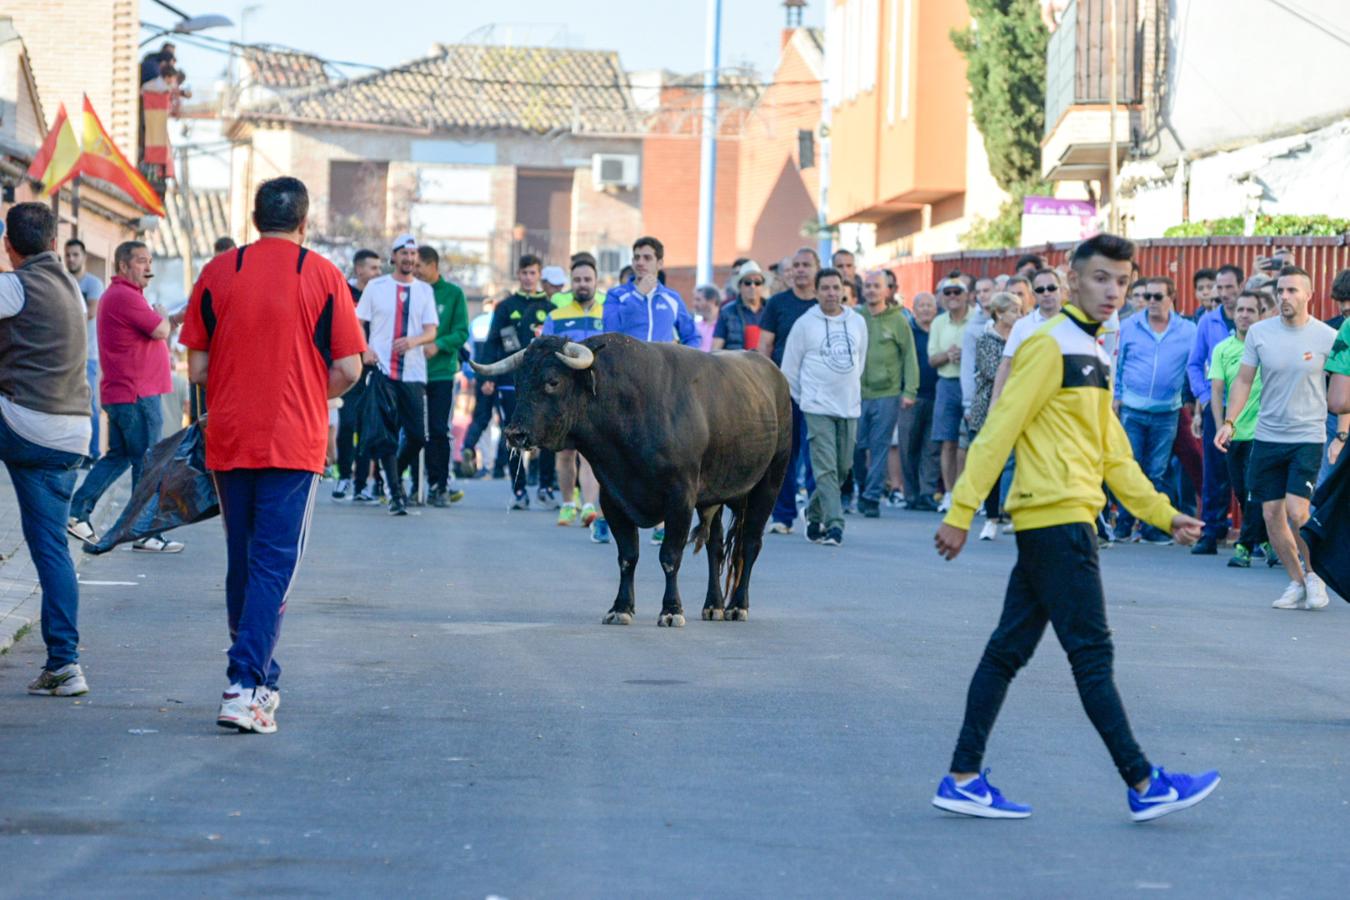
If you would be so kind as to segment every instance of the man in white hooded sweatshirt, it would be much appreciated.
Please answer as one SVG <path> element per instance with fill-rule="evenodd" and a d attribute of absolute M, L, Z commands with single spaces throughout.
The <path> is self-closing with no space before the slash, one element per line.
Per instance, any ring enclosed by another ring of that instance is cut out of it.
<path fill-rule="evenodd" d="M 804 414 L 816 484 L 807 509 L 807 539 L 817 544 L 840 545 L 845 523 L 839 488 L 851 465 L 861 410 L 861 378 L 867 347 L 867 328 L 861 316 L 843 304 L 844 282 L 840 271 L 827 267 L 816 274 L 817 305 L 801 316 L 788 336 L 781 368 L 789 383 L 791 394 Z"/>

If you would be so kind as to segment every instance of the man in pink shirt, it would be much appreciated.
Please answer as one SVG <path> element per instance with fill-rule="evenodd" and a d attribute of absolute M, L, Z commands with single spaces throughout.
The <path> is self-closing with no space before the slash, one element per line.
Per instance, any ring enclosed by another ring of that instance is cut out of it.
<path fill-rule="evenodd" d="M 98 460 L 72 499 L 68 532 L 79 540 L 92 542 L 98 539 L 89 521 L 99 498 L 130 466 L 133 490 L 140 477 L 144 453 L 161 437 L 162 417 L 160 395 L 173 391 L 167 341 L 173 323 L 153 310 L 142 292 L 153 276 L 151 254 L 144 242 L 130 241 L 117 246 L 114 258 L 117 273 L 100 299 L 97 317 L 98 340 L 101 356 L 100 400 L 109 422 L 108 452 Z M 180 552 L 184 545 L 154 536 L 133 543 L 133 549 L 146 552 Z"/>

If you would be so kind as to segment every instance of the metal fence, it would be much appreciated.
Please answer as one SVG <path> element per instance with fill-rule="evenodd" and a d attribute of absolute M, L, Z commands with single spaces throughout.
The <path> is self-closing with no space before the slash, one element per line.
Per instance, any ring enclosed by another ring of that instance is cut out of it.
<path fill-rule="evenodd" d="M 1136 257 L 1142 276 L 1166 275 L 1178 283 L 1178 306 L 1184 314 L 1194 311 L 1195 301 L 1191 287 L 1195 271 L 1232 263 L 1241 267 L 1249 276 L 1255 272 L 1257 257 L 1270 255 L 1276 248 L 1290 248 L 1295 263 L 1310 273 L 1314 290 L 1313 313 L 1323 320 L 1337 313 L 1330 297 L 1330 287 L 1337 272 L 1350 267 L 1350 246 L 1346 236 L 1324 237 L 1224 237 L 1136 240 Z M 887 266 L 896 274 L 900 292 L 908 299 L 918 292 L 931 291 L 946 273 L 956 269 L 979 278 L 1013 272 L 1017 258 L 1025 253 L 1038 253 L 1051 267 L 1065 263 L 1074 246 L 1073 242 L 1038 247 L 955 252 L 900 260 Z"/>

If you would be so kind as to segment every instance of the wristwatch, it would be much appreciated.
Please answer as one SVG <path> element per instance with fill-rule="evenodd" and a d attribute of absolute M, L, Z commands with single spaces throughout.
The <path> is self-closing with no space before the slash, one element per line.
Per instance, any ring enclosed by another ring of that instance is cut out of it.
<path fill-rule="evenodd" d="M 1344 444 L 1350 441 L 1350 432 L 1342 431 L 1335 434 L 1334 439 L 1338 440 Z"/>

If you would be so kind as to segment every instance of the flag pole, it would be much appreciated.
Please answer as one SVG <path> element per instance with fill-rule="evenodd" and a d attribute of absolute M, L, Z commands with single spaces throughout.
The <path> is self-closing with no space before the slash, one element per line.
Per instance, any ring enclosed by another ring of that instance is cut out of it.
<path fill-rule="evenodd" d="M 72 181 L 71 188 L 72 231 L 71 234 L 72 238 L 78 238 L 80 226 L 80 212 L 81 208 L 80 193 L 81 176 L 76 175 Z"/>

